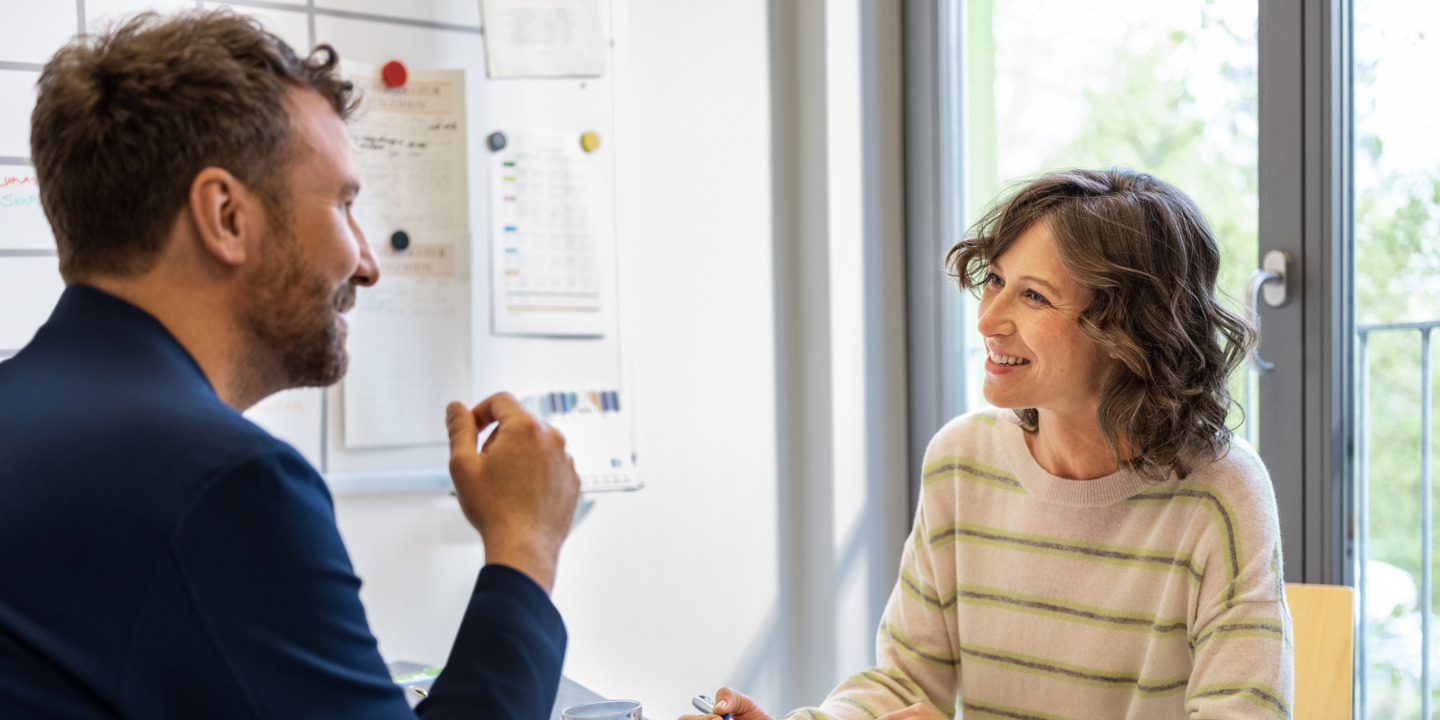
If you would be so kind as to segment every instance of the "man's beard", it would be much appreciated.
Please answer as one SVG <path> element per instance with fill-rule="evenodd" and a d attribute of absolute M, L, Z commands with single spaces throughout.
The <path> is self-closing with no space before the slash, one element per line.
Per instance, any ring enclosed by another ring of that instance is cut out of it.
<path fill-rule="evenodd" d="M 254 356 L 278 360 L 284 388 L 329 386 L 343 378 L 348 364 L 345 326 L 336 321 L 339 312 L 354 306 L 356 289 L 348 279 L 337 288 L 321 277 L 308 274 L 295 235 L 284 218 L 277 218 L 268 229 L 270 237 L 244 318 L 246 327 L 256 343 Z"/>

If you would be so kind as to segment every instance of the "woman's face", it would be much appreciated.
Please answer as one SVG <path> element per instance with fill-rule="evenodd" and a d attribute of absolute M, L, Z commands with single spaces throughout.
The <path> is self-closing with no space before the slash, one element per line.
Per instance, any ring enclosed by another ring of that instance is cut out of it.
<path fill-rule="evenodd" d="M 1097 344 L 1081 334 L 1077 317 L 1090 301 L 1090 292 L 1076 282 L 1063 267 L 1056 252 L 1049 224 L 1042 221 L 1029 228 L 1003 254 L 991 262 L 979 308 L 978 328 L 984 339 L 988 354 L 983 394 L 989 403 L 999 408 L 1048 410 L 1059 415 L 1094 418 L 1105 378 L 1114 360 Z"/>

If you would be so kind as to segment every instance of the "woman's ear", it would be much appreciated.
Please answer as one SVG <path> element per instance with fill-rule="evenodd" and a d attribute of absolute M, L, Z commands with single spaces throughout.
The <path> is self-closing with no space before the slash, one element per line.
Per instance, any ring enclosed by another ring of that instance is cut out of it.
<path fill-rule="evenodd" d="M 228 171 L 217 167 L 206 167 L 198 173 L 191 185 L 188 206 L 197 230 L 198 241 L 208 254 L 227 266 L 237 266 L 243 264 L 260 228 L 264 227 L 264 208 L 258 197 Z"/>

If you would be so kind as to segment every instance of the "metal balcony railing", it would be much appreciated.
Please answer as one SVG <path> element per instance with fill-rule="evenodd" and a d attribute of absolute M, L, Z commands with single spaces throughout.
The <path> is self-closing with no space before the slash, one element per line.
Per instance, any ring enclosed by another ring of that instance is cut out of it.
<path fill-rule="evenodd" d="M 1355 553 L 1358 614 L 1355 664 L 1356 668 L 1358 717 L 1363 717 L 1366 709 L 1366 676 L 1368 668 L 1366 654 L 1366 577 L 1369 501 L 1369 358 L 1368 349 L 1370 336 L 1379 333 L 1418 331 L 1421 343 L 1420 389 L 1421 429 L 1420 437 L 1421 567 L 1419 602 L 1421 621 L 1420 685 L 1421 699 L 1421 718 L 1431 718 L 1431 654 L 1432 641 L 1431 612 L 1433 589 L 1431 554 L 1433 531 L 1431 499 L 1432 483 L 1432 416 L 1433 412 L 1431 339 L 1433 331 L 1440 326 L 1438 321 L 1363 325 L 1357 327 L 1355 447 L 1356 515 Z"/>

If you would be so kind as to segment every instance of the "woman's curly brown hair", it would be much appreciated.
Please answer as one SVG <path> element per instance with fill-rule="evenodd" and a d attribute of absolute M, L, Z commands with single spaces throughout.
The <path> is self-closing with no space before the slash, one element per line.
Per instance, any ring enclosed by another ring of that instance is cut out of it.
<path fill-rule="evenodd" d="M 1156 480 L 1187 477 L 1199 451 L 1218 459 L 1228 449 L 1232 433 L 1225 420 L 1235 402 L 1227 388 L 1227 378 L 1258 339 L 1254 326 L 1219 303 L 1215 291 L 1221 255 L 1216 240 L 1197 205 L 1179 189 L 1150 175 L 1128 169 L 1114 168 L 1106 170 L 1069 170 L 1041 176 L 991 208 L 946 255 L 946 269 L 964 290 L 981 290 L 990 264 L 1037 222 L 1048 223 L 1061 264 L 1093 297 L 1078 319 L 1081 332 L 1119 360 L 1104 384 L 1098 410 L 1099 425 L 1117 465 L 1135 469 Z M 1039 412 L 1034 408 L 1015 410 L 1027 432 L 1038 432 Z"/>

